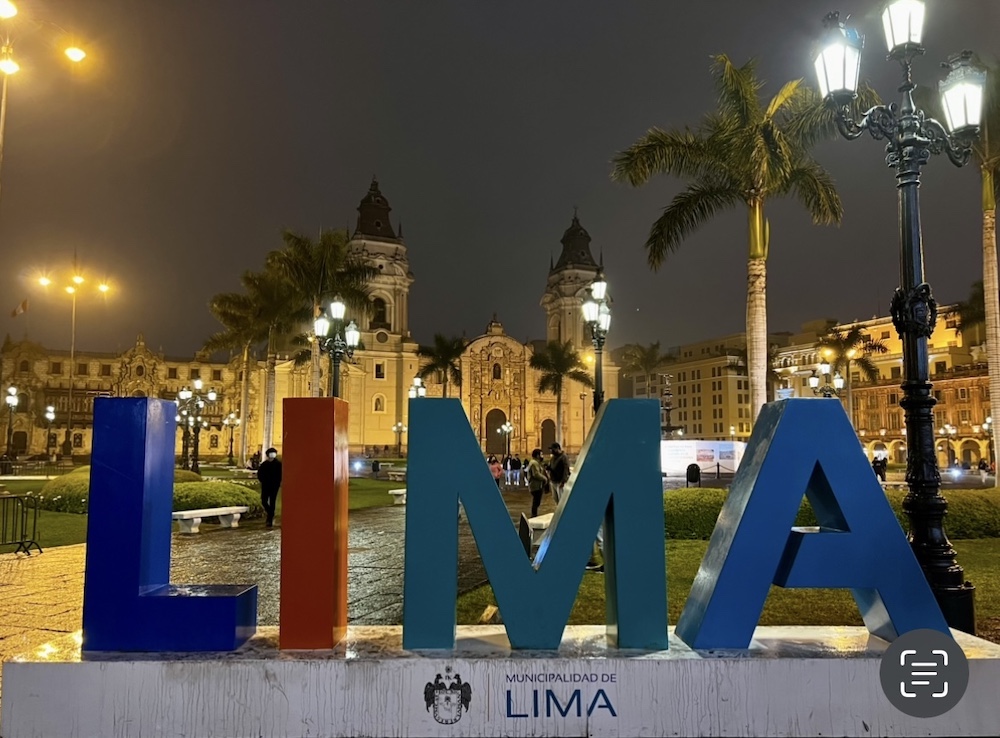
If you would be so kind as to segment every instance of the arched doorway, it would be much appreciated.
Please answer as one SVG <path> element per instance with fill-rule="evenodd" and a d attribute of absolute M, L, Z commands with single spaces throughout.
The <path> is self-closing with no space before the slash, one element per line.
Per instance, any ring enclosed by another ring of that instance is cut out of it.
<path fill-rule="evenodd" d="M 873 458 L 888 459 L 888 450 L 886 446 L 883 442 L 876 442 L 873 446 Z"/>
<path fill-rule="evenodd" d="M 556 441 L 556 429 L 555 422 L 551 419 L 545 419 L 541 425 L 541 447 L 544 452 L 548 451 L 550 446 Z"/>
<path fill-rule="evenodd" d="M 506 450 L 506 436 L 499 432 L 501 427 L 507 420 L 506 414 L 501 410 L 496 408 L 486 413 L 486 435 L 485 444 L 487 454 L 493 454 L 499 456 L 505 455 Z"/>
<path fill-rule="evenodd" d="M 27 451 L 27 432 L 20 430 L 12 432 L 12 450 L 17 456 L 24 455 Z"/>

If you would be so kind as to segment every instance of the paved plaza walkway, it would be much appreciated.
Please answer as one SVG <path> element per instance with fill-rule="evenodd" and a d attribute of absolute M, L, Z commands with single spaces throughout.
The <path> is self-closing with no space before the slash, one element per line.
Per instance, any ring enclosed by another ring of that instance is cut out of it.
<path fill-rule="evenodd" d="M 83 544 L 50 549 L 41 554 L 0 554 L 0 661 L 41 648 L 55 635 L 77 632 L 81 625 L 85 551 Z M 176 583 L 255 583 L 259 586 L 258 607 L 260 625 L 278 625 L 281 527 L 267 529 L 253 520 L 240 529 L 223 530 L 203 525 L 202 533 L 191 536 L 173 535 L 171 580 Z M 402 618 L 403 551 L 405 519 L 405 506 L 360 509 L 350 512 L 348 610 L 351 624 L 399 624 Z M 463 517 L 459 530 L 459 592 L 469 591 L 487 580 L 471 531 Z M 505 494 L 513 521 L 530 509 L 530 495 L 524 490 Z M 555 508 L 548 494 L 540 513 L 550 512 Z"/>

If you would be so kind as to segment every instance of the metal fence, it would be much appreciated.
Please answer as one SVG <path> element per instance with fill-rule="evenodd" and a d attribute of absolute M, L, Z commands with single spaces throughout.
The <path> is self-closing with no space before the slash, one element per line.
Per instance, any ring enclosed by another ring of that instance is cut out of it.
<path fill-rule="evenodd" d="M 30 555 L 30 550 L 33 545 L 41 553 L 43 548 L 36 542 L 38 514 L 38 502 L 36 498 L 29 496 L 7 495 L 0 494 L 0 546 L 16 545 L 15 553 L 22 551 Z"/>

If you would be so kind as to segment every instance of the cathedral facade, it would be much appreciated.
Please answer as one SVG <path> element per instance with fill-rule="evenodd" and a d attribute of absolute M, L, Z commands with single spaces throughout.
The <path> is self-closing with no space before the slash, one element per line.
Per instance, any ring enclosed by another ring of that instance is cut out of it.
<path fill-rule="evenodd" d="M 218 399 L 203 410 L 207 427 L 200 434 L 201 457 L 226 459 L 231 437 L 238 454 L 242 434 L 247 433 L 248 453 L 262 450 L 266 362 L 260 360 L 251 374 L 249 416 L 238 419 L 242 368 L 239 357 L 219 363 L 199 354 L 190 359 L 171 357 L 149 348 L 141 335 L 129 350 L 119 353 L 77 351 L 71 362 L 67 351 L 51 350 L 27 340 L 5 341 L 0 366 L 0 384 L 15 387 L 20 403 L 6 420 L 10 423 L 12 448 L 21 456 L 54 452 L 68 441 L 77 456 L 91 452 L 94 400 L 98 397 L 156 397 L 175 400 L 179 391 L 200 378 L 206 389 L 217 389 Z M 528 454 L 535 447 L 547 448 L 558 437 L 569 452 L 580 449 L 593 420 L 591 389 L 566 379 L 562 400 L 563 431 L 557 435 L 556 396 L 537 391 L 540 373 L 530 367 L 531 356 L 549 340 L 570 341 L 592 372 L 595 356 L 581 312 L 588 288 L 602 268 L 591 252 L 590 237 L 575 215 L 562 237 L 559 260 L 551 262 L 541 301 L 546 326 L 545 339 L 524 344 L 507 335 L 495 313 L 482 334 L 469 341 L 460 360 L 463 382 L 458 386 L 449 382 L 448 396 L 460 398 L 480 447 L 487 453 L 504 454 L 509 439 L 500 430 L 508 422 L 513 425 L 509 440 L 512 453 Z M 378 270 L 370 288 L 370 308 L 364 316 L 347 315 L 359 324 L 363 348 L 342 364 L 341 395 L 350 402 L 349 443 L 352 453 L 394 454 L 407 448 L 408 392 L 423 363 L 409 323 L 409 297 L 414 280 L 401 227 L 393 227 L 389 204 L 375 179 L 357 209 L 359 215 L 348 246 L 353 254 Z M 281 451 L 283 398 L 311 396 L 309 365 L 296 367 L 291 355 L 279 355 L 275 371 L 275 409 L 271 440 Z M 617 397 L 618 369 L 605 354 L 603 366 L 605 398 Z M 428 397 L 441 397 L 445 386 L 433 375 L 425 381 Z M 46 420 L 46 408 L 54 407 L 55 421 Z"/>

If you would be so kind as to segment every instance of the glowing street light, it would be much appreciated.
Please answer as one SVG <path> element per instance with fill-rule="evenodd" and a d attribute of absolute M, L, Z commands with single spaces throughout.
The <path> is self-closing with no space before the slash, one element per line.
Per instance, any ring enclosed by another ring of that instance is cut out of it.
<path fill-rule="evenodd" d="M 67 57 L 74 63 L 78 63 L 86 57 L 86 52 L 78 47 L 69 47 L 64 52 Z"/>
<path fill-rule="evenodd" d="M 18 12 L 17 7 L 9 0 L 0 0 L 0 19 L 6 20 L 16 16 Z"/>

